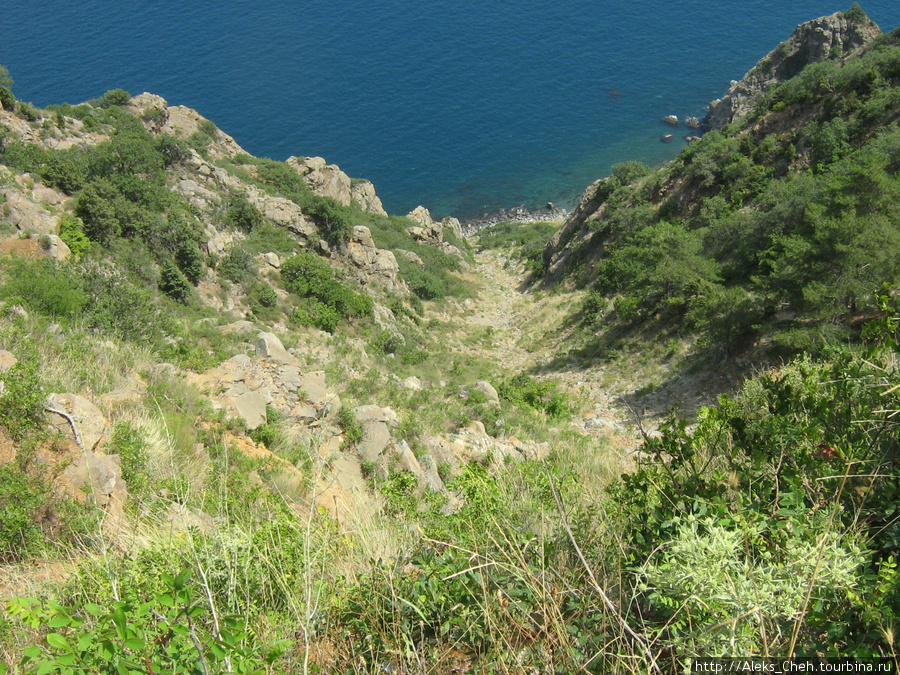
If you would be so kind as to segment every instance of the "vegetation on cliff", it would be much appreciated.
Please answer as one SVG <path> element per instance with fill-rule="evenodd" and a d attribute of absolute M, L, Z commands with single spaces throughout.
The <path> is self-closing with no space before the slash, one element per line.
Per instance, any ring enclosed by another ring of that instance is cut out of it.
<path fill-rule="evenodd" d="M 7 73 L 0 69 L 2 217 L 0 284 L 0 673 L 219 673 L 670 672 L 697 656 L 896 656 L 894 625 L 898 621 L 900 317 L 897 307 L 900 135 L 896 127 L 900 50 L 895 32 L 848 61 L 813 64 L 771 90 L 754 113 L 689 145 L 676 161 L 657 170 L 628 162 L 593 186 L 567 224 L 502 225 L 479 233 L 475 254 L 440 223 L 387 216 L 316 192 L 294 164 L 250 157 L 204 119 L 115 89 L 92 103 L 43 111 L 3 99 Z M 699 345 L 735 355 L 751 345 L 786 358 L 686 420 L 673 412 L 659 429 L 623 429 L 596 400 L 596 356 L 611 361 L 626 340 L 654 356 L 659 337 L 696 338 Z M 57 238 L 68 244 L 69 256 L 48 257 Z M 588 342 L 573 364 L 571 335 Z"/>

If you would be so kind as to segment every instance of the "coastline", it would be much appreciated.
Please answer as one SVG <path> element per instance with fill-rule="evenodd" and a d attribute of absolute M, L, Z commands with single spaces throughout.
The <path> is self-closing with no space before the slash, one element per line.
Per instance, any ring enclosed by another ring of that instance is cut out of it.
<path fill-rule="evenodd" d="M 465 236 L 470 236 L 486 228 L 505 222 L 510 222 L 522 224 L 537 222 L 563 222 L 568 218 L 570 211 L 556 206 L 550 202 L 545 208 L 530 210 L 522 206 L 506 208 L 492 213 L 486 213 L 481 216 L 461 221 L 461 230 Z"/>

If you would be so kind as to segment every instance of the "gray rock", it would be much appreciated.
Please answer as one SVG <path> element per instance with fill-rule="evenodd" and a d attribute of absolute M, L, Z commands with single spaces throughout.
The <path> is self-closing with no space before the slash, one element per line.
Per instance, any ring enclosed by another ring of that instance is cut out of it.
<path fill-rule="evenodd" d="M 281 364 L 296 364 L 298 360 L 286 350 L 278 337 L 271 333 L 265 332 L 260 332 L 256 345 L 256 355 L 265 358 L 272 359 Z"/>
<path fill-rule="evenodd" d="M 494 387 L 488 381 L 477 381 L 473 388 L 484 393 L 487 397 L 489 402 L 498 405 L 500 401 L 498 393 Z"/>
<path fill-rule="evenodd" d="M 357 445 L 357 451 L 362 459 L 368 461 L 376 461 L 388 445 L 391 439 L 390 432 L 387 425 L 383 422 L 379 421 L 368 421 L 363 424 L 363 438 Z"/>
<path fill-rule="evenodd" d="M 247 391 L 233 396 L 233 404 L 237 415 L 246 421 L 248 429 L 252 430 L 267 422 L 266 410 L 267 398 L 261 391 Z"/>

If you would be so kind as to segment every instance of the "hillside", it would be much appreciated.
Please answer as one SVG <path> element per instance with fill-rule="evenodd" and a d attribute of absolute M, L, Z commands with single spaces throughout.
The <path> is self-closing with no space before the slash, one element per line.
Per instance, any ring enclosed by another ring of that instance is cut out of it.
<path fill-rule="evenodd" d="M 403 217 L 385 213 L 374 186 L 317 157 L 255 158 L 198 111 L 115 89 L 90 102 L 39 109 L 15 99 L 10 78 L 0 66 L 0 642 L 1 673 L 600 673 L 675 672 L 695 656 L 814 655 L 897 658 L 893 625 L 900 612 L 896 572 L 900 318 L 894 290 L 900 273 L 897 192 L 900 34 L 882 35 L 856 4 L 850 11 L 803 24 L 712 108 L 705 133 L 673 162 L 655 169 L 628 162 L 591 186 L 566 222 L 500 224 L 466 237 L 455 218 L 435 222 L 424 206 Z"/>
<path fill-rule="evenodd" d="M 594 183 L 545 253 L 544 283 L 573 283 L 594 293 L 587 321 L 601 321 L 593 351 L 601 355 L 611 344 L 648 332 L 655 339 L 690 335 L 699 347 L 712 347 L 711 359 L 740 355 L 757 360 L 787 358 L 804 351 L 815 352 L 828 339 L 849 339 L 873 308 L 872 293 L 883 284 L 895 285 L 900 267 L 897 222 L 897 84 L 900 73 L 899 33 L 882 34 L 857 5 L 853 10 L 805 23 L 714 104 L 704 124 L 711 130 L 690 143 L 675 161 L 654 170 L 631 161 L 613 168 L 613 176 Z"/>

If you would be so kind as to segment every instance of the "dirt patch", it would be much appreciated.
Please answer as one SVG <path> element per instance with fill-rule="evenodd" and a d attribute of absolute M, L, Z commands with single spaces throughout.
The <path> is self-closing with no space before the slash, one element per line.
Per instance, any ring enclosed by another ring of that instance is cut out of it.
<path fill-rule="evenodd" d="M 4 239 L 0 240 L 0 255 L 17 255 L 28 258 L 39 258 L 44 256 L 44 250 L 40 242 L 36 239 L 32 239 L 10 238 L 12 239 Z"/>

